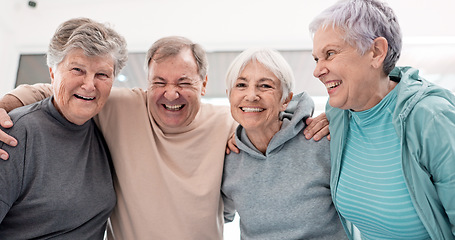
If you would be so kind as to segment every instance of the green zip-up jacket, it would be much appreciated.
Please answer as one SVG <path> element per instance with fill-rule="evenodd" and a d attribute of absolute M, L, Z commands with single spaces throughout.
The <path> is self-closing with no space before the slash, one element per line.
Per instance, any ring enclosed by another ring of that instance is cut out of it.
<path fill-rule="evenodd" d="M 421 78 L 418 70 L 410 67 L 397 67 L 390 73 L 390 78 L 400 82 L 397 86 L 397 104 L 393 114 L 393 124 L 401 143 L 402 167 L 405 180 L 408 189 L 414 206 L 419 216 L 431 238 L 437 240 L 446 240 L 455 239 L 455 96 L 448 90 L 440 87 Z M 326 108 L 326 114 L 330 123 L 329 127 L 331 135 L 331 187 L 332 199 L 336 204 L 336 195 L 340 172 L 343 151 L 345 147 L 350 118 L 349 111 L 331 107 L 327 103 Z M 340 215 L 344 227 L 349 237 L 353 239 L 353 229 L 350 223 Z"/>

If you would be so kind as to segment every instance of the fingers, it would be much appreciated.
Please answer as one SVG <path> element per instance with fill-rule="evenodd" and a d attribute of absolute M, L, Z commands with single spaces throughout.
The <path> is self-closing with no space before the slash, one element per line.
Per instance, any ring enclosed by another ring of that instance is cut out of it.
<path fill-rule="evenodd" d="M 228 142 L 228 148 L 231 149 L 229 150 L 238 154 L 239 153 L 239 149 L 237 147 L 233 138 L 231 138 Z"/>
<path fill-rule="evenodd" d="M 5 128 L 9 128 L 13 126 L 13 124 L 9 116 L 4 109 L 0 108 L 0 125 Z M 16 146 L 17 144 L 17 140 L 4 132 L 5 131 L 0 130 L 0 141 L 11 146 Z M 0 153 L 0 158 L 1 158 L 5 157 L 8 158 L 8 154 L 3 150 L 1 150 Z M 3 154 L 7 154 L 6 155 L 2 157 Z"/>
<path fill-rule="evenodd" d="M 0 158 L 3 160 L 7 160 L 9 157 L 8 153 L 5 151 L 1 149 L 0 150 Z"/>
<path fill-rule="evenodd" d="M 10 117 L 5 110 L 6 109 L 0 108 L 0 125 L 5 128 L 9 128 L 13 126 L 13 124 Z"/>
<path fill-rule="evenodd" d="M 17 145 L 17 140 L 4 132 L 5 131 L 0 130 L 0 141 L 8 145 L 13 146 L 13 147 Z"/>
<path fill-rule="evenodd" d="M 314 118 L 310 118 L 310 117 L 306 119 L 306 121 L 307 129 L 310 125 L 314 126 L 314 124 L 312 125 Z"/>
<path fill-rule="evenodd" d="M 230 154 L 231 151 L 237 153 L 238 155 L 239 151 L 239 150 L 236 145 L 235 138 L 235 134 L 233 134 L 228 141 L 227 144 L 226 154 Z"/>
<path fill-rule="evenodd" d="M 329 126 L 327 125 L 325 126 L 316 133 L 314 134 L 313 139 L 316 141 L 318 141 L 322 139 L 323 137 L 328 136 L 329 136 L 330 132 L 329 131 Z"/>
<path fill-rule="evenodd" d="M 309 118 L 306 120 L 307 126 L 304 131 L 304 134 L 307 139 L 311 139 L 312 137 L 315 141 L 319 141 L 321 139 L 325 136 L 329 134 L 329 129 L 328 127 L 329 123 L 326 117 L 325 113 L 321 114 L 315 118 Z"/>

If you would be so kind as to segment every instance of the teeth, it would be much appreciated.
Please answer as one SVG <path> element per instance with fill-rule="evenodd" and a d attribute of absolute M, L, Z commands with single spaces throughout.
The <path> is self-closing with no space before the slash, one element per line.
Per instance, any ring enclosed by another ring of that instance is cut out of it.
<path fill-rule="evenodd" d="M 336 87 L 342 83 L 340 82 L 331 82 L 326 84 L 326 88 L 329 89 Z"/>
<path fill-rule="evenodd" d="M 96 98 L 94 97 L 86 97 L 79 95 L 75 94 L 75 97 L 85 100 L 93 100 Z"/>
<path fill-rule="evenodd" d="M 179 110 L 183 107 L 182 103 L 181 105 L 164 105 L 164 107 L 168 110 L 172 110 L 174 111 Z"/>
<path fill-rule="evenodd" d="M 245 112 L 261 112 L 265 109 L 259 108 L 253 108 L 243 107 L 245 108 L 240 108 Z"/>

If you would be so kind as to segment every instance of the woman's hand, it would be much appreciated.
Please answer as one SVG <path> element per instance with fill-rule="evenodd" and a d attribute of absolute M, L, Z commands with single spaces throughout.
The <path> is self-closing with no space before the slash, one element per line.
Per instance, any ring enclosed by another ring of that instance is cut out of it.
<path fill-rule="evenodd" d="M 315 118 L 307 118 L 306 121 L 307 126 L 304 130 L 304 134 L 307 139 L 311 139 L 312 138 L 316 141 L 318 141 L 324 137 L 325 136 L 327 136 L 327 139 L 330 140 L 329 123 L 325 113 L 321 114 Z"/>

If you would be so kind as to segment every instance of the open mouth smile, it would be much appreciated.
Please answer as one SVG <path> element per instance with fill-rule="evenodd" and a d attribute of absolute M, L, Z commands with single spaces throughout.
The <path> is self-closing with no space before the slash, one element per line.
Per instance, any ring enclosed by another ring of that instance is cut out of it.
<path fill-rule="evenodd" d="M 330 82 L 325 84 L 325 85 L 328 90 L 333 89 L 340 85 L 342 82 L 340 81 L 332 81 Z"/>
<path fill-rule="evenodd" d="M 90 101 L 95 99 L 95 97 L 85 97 L 80 95 L 74 94 L 75 97 L 79 99 Z"/>
<path fill-rule="evenodd" d="M 182 109 L 185 105 L 185 104 L 174 105 L 170 105 L 162 104 L 165 109 L 167 110 L 174 111 L 178 111 Z"/>
<path fill-rule="evenodd" d="M 244 112 L 261 112 L 265 110 L 263 108 L 259 108 L 245 107 L 240 107 L 240 109 Z"/>

